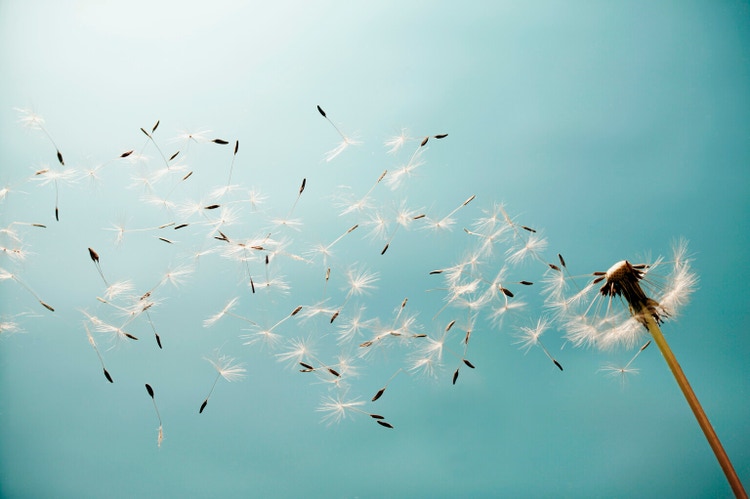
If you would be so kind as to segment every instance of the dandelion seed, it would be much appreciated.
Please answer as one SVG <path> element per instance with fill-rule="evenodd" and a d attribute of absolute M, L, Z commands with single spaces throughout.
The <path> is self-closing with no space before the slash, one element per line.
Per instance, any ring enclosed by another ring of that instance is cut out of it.
<path fill-rule="evenodd" d="M 319 112 L 333 127 L 336 131 L 342 138 L 342 142 L 337 146 L 333 149 L 329 151 L 325 154 L 326 161 L 329 162 L 331 161 L 340 154 L 348 147 L 352 145 L 359 145 L 360 142 L 348 136 L 344 135 L 334 123 L 330 119 L 318 104 L 317 108 Z"/>
<path fill-rule="evenodd" d="M 239 364 L 235 363 L 235 359 L 221 354 L 217 350 L 212 358 L 205 358 L 214 368 L 217 372 L 217 375 L 207 396 L 201 405 L 198 413 L 202 413 L 206 406 L 212 394 L 219 379 L 223 378 L 229 382 L 232 382 L 240 380 L 244 378 L 246 374 L 246 369 Z"/>
<path fill-rule="evenodd" d="M 0 268 L 0 281 L 8 279 L 12 279 L 13 280 L 20 285 L 25 289 L 44 307 L 49 311 L 54 312 L 55 310 L 52 306 L 43 301 L 30 287 L 19 278 L 15 275 L 11 273 L 4 269 Z"/>
<path fill-rule="evenodd" d="M 110 374 L 106 368 L 105 364 L 94 339 L 89 330 L 86 324 L 84 322 L 84 328 L 86 332 L 88 340 L 97 355 L 97 356 L 100 361 L 101 366 L 105 377 L 110 383 L 113 383 L 113 379 Z"/>
<path fill-rule="evenodd" d="M 150 385 L 146 382 L 145 386 L 148 393 L 152 400 L 155 410 L 159 423 L 157 441 L 157 446 L 160 447 L 163 440 L 163 435 L 162 420 L 157 406 L 155 400 L 154 395 L 154 391 Z"/>
<path fill-rule="evenodd" d="M 562 366 L 549 352 L 542 342 L 540 338 L 544 332 L 548 329 L 550 324 L 548 320 L 545 318 L 540 317 L 537 321 L 536 325 L 532 327 L 526 326 L 522 326 L 518 327 L 517 337 L 520 339 L 516 342 L 521 344 L 521 348 L 527 352 L 534 346 L 539 346 L 545 354 L 555 365 L 559 370 L 563 370 Z"/>

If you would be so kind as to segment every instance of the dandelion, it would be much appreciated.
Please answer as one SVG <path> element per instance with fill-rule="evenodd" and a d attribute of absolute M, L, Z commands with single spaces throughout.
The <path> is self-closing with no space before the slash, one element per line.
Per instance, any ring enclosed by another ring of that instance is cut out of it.
<path fill-rule="evenodd" d="M 651 344 L 652 340 L 648 340 L 624 366 L 616 366 L 612 364 L 606 364 L 599 370 L 605 372 L 610 376 L 620 378 L 621 385 L 624 386 L 628 376 L 638 374 L 639 369 L 631 367 L 631 366 L 638 356 Z"/>
<path fill-rule="evenodd" d="M 555 365 L 560 371 L 564 370 L 562 366 L 549 352 L 542 342 L 540 338 L 550 325 L 549 321 L 545 318 L 540 317 L 535 326 L 519 326 L 517 334 L 518 339 L 517 343 L 521 345 L 520 348 L 524 349 L 527 353 L 533 346 L 539 346 L 545 354 Z"/>
<path fill-rule="evenodd" d="M 0 281 L 10 279 L 16 282 L 29 292 L 43 307 L 52 312 L 56 311 L 54 308 L 45 302 L 30 287 L 14 274 L 7 271 L 7 270 L 0 268 Z"/>
<path fill-rule="evenodd" d="M 393 154 L 399 151 L 403 146 L 407 142 L 411 140 L 408 134 L 407 128 L 402 128 L 400 134 L 392 137 L 388 139 L 384 142 L 384 146 L 388 148 L 387 154 Z"/>
<path fill-rule="evenodd" d="M 325 155 L 326 162 L 330 162 L 350 146 L 362 144 L 361 142 L 353 138 L 342 133 L 339 129 L 330 119 L 319 105 L 317 107 L 318 112 L 328 121 L 342 138 L 342 142 L 334 148 L 328 151 Z"/>
<path fill-rule="evenodd" d="M 33 180 L 38 181 L 42 185 L 53 184 L 55 189 L 55 217 L 56 221 L 59 221 L 59 187 L 60 183 L 72 183 L 77 175 L 76 170 L 70 168 L 62 170 L 58 170 L 51 168 L 42 168 L 34 172 Z"/>
<path fill-rule="evenodd" d="M 683 239 L 674 244 L 671 270 L 665 282 L 657 282 L 654 273 L 666 263 L 660 258 L 653 264 L 634 264 L 626 260 L 618 261 L 606 271 L 593 272 L 594 280 L 575 297 L 576 303 L 583 303 L 581 296 L 589 296 L 593 291 L 597 295 L 582 313 L 569 319 L 567 323 L 575 343 L 582 343 L 585 339 L 601 348 L 610 348 L 618 344 L 632 345 L 640 335 L 635 331 L 642 331 L 641 326 L 647 331 L 658 346 L 710 445 L 734 492 L 737 497 L 748 497 L 725 451 L 660 328 L 665 319 L 675 316 L 697 286 L 698 279 L 691 269 L 690 260 L 687 256 L 687 242 Z M 583 329 L 575 326 L 576 321 L 584 324 Z"/>
<path fill-rule="evenodd" d="M 65 165 L 63 157 L 58 147 L 47 130 L 44 126 L 45 121 L 44 118 L 30 110 L 15 108 L 15 109 L 19 114 L 19 122 L 25 127 L 34 130 L 39 130 L 43 132 L 56 150 L 57 159 L 60 164 L 64 166 Z"/>
<path fill-rule="evenodd" d="M 86 332 L 87 337 L 90 344 L 96 353 L 102 367 L 105 378 L 111 383 L 113 383 L 113 380 L 105 365 L 96 343 L 87 325 L 84 322 L 84 328 Z"/>
<path fill-rule="evenodd" d="M 335 397 L 331 396 L 325 396 L 316 410 L 325 413 L 322 419 L 323 422 L 327 422 L 329 426 L 334 423 L 338 423 L 349 416 L 353 413 L 365 414 L 376 421 L 380 425 L 387 428 L 394 428 L 389 423 L 385 422 L 383 416 L 370 413 L 360 408 L 366 403 L 358 399 L 346 399 L 340 394 Z"/>
<path fill-rule="evenodd" d="M 147 392 L 152 399 L 155 410 L 159 423 L 157 439 L 157 446 L 160 447 L 164 437 L 163 434 L 163 427 L 162 422 L 158 408 L 155 401 L 153 388 L 147 383 L 145 385 Z"/>
<path fill-rule="evenodd" d="M 224 378 L 227 382 L 232 382 L 240 380 L 244 378 L 246 374 L 246 369 L 239 364 L 235 363 L 235 359 L 218 353 L 218 350 L 212 358 L 205 358 L 214 368 L 217 372 L 217 375 L 210 390 L 208 395 L 200 406 L 199 413 L 202 413 L 205 408 L 212 393 L 219 379 Z"/>

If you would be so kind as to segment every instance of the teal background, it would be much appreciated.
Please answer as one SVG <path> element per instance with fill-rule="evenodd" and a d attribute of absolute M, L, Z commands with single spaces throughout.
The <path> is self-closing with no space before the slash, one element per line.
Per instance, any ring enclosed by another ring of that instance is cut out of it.
<path fill-rule="evenodd" d="M 16 317 L 27 333 L 0 336 L 0 496 L 13 497 L 730 497 L 731 490 L 656 347 L 647 349 L 636 361 L 640 372 L 623 385 L 597 371 L 605 362 L 626 363 L 633 353 L 574 349 L 555 327 L 542 338 L 566 370 L 559 373 L 537 348 L 525 354 L 515 346 L 510 323 L 498 330 L 486 321 L 477 325 L 468 356 L 478 369 L 463 369 L 455 387 L 449 382 L 456 360 L 446 356 L 446 368 L 436 379 L 399 375 L 379 402 L 365 408 L 386 415 L 394 430 L 377 427 L 363 414 L 327 427 L 315 410 L 328 388 L 278 362 L 267 352 L 240 344 L 241 325 L 226 318 L 209 330 L 200 324 L 234 296 L 241 296 L 242 314 L 266 323 L 320 299 L 314 269 L 289 262 L 282 271 L 293 284 L 290 294 L 257 304 L 240 283 L 243 267 L 215 256 L 202 257 L 194 275 L 181 288 L 166 288 L 152 315 L 165 345 L 158 351 L 147 323 L 138 323 L 139 341 L 101 352 L 116 383 L 107 383 L 82 328 L 80 308 L 105 316 L 95 300 L 103 287 L 85 248 L 96 247 L 109 280 L 132 279 L 139 291 L 152 286 L 169 267 L 214 244 L 206 231 L 181 234 L 170 247 L 148 235 L 130 234 L 119 247 L 107 228 L 123 218 L 134 228 L 162 224 L 166 218 L 132 189 L 125 166 L 107 166 L 97 187 L 84 180 L 60 187 L 60 223 L 53 216 L 54 189 L 30 179 L 45 164 L 56 167 L 54 150 L 42 133 L 22 129 L 14 107 L 38 111 L 69 165 L 82 171 L 146 144 L 141 130 L 161 119 L 155 138 L 167 155 L 181 146 L 168 141 L 184 130 L 210 129 L 216 137 L 241 141 L 232 182 L 267 193 L 269 216 L 286 215 L 304 177 L 308 185 L 293 212 L 305 225 L 287 236 L 300 253 L 318 242 L 330 242 L 352 225 L 331 209 L 331 197 L 343 184 L 364 193 L 383 170 L 405 161 L 415 144 L 390 157 L 382 142 L 406 126 L 413 137 L 449 132 L 443 141 L 431 141 L 418 175 L 403 192 L 378 188 L 386 209 L 403 198 L 430 213 L 446 214 L 474 193 L 476 199 L 458 213 L 454 231 L 441 235 L 401 230 L 387 254 L 360 234 L 337 253 L 343 263 L 358 262 L 380 272 L 379 290 L 366 298 L 367 310 L 387 320 L 405 296 L 427 327 L 442 304 L 426 271 L 455 262 L 469 245 L 462 229 L 496 201 L 549 238 L 548 261 L 563 253 L 573 273 L 584 274 L 648 254 L 668 254 L 672 240 L 688 238 L 701 284 L 687 308 L 663 329 L 746 487 L 750 481 L 750 396 L 747 280 L 750 132 L 750 9 L 747 2 L 291 2 L 1 1 L 0 10 L 0 182 L 12 189 L 0 205 L 0 226 L 17 221 L 45 223 L 47 230 L 23 230 L 28 259 L 17 266 L 4 257 L 0 266 L 16 273 L 57 311 L 49 314 L 12 280 L 0 282 L 0 315 Z M 225 182 L 232 151 L 208 144 L 192 144 L 190 160 L 197 175 L 179 196 L 195 200 Z M 249 377 L 233 384 L 220 380 L 204 414 L 197 411 L 216 374 L 203 358 L 217 348 L 245 363 Z M 396 350 L 364 367 L 351 393 L 367 401 L 399 362 Z M 315 109 L 320 104 L 339 128 L 364 142 L 326 163 L 323 156 L 339 138 Z M 289 321 L 285 336 L 321 335 L 319 354 L 332 359 L 338 351 L 322 329 Z M 143 383 L 153 385 L 166 433 L 161 449 L 156 447 L 157 420 Z M 529 321 L 539 315 L 541 302 L 530 297 Z M 250 233 L 260 230 L 252 217 L 242 222 Z"/>

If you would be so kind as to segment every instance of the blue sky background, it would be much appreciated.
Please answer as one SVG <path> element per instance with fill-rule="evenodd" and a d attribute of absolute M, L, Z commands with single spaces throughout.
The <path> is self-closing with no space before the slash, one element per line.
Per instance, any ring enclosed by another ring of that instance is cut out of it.
<path fill-rule="evenodd" d="M 170 246 L 155 238 L 165 232 L 132 233 L 118 246 L 109 228 L 122 220 L 135 229 L 169 222 L 170 213 L 143 201 L 143 189 L 129 187 L 135 166 L 123 160 L 107 165 L 95 186 L 87 178 L 59 186 L 60 222 L 54 220 L 54 187 L 34 181 L 34 171 L 57 166 L 54 148 L 42 133 L 22 128 L 15 107 L 38 112 L 69 166 L 83 173 L 132 149 L 151 157 L 149 169 L 163 164 L 140 130 L 161 121 L 154 139 L 168 156 L 180 148 L 193 177 L 174 189 L 175 201 L 211 202 L 206 193 L 227 182 L 231 145 L 171 143 L 183 130 L 212 130 L 210 137 L 241 141 L 231 182 L 268 195 L 262 212 L 245 211 L 233 234 L 255 235 L 291 211 L 302 177 L 308 182 L 292 213 L 304 223 L 300 230 L 278 229 L 294 254 L 333 240 L 361 219 L 340 217 L 332 202 L 348 185 L 354 193 L 366 193 L 383 170 L 403 165 L 424 135 L 449 134 L 443 141 L 429 140 L 417 177 L 398 190 L 379 183 L 373 197 L 385 214 L 402 200 L 439 219 L 474 194 L 449 233 L 400 229 L 382 257 L 383 241 L 366 239 L 363 225 L 337 245 L 328 297 L 339 304 L 347 294 L 339 273 L 355 264 L 379 272 L 378 289 L 359 300 L 370 315 L 388 323 L 405 296 L 427 332 L 440 331 L 451 317 L 463 321 L 466 313 L 450 309 L 431 320 L 443 305 L 439 279 L 426 273 L 458 262 L 473 245 L 464 230 L 496 202 L 548 237 L 547 262 L 562 253 L 574 275 L 606 269 L 616 261 L 668 253 L 673 239 L 687 237 L 701 286 L 679 317 L 663 329 L 746 487 L 750 480 L 749 317 L 747 308 L 750 132 L 750 9 L 746 2 L 477 2 L 459 5 L 430 2 L 212 2 L 0 2 L 0 183 L 10 189 L 0 204 L 0 224 L 40 222 L 46 229 L 17 225 L 29 258 L 19 264 L 4 255 L 1 263 L 57 310 L 50 314 L 13 280 L 0 281 L 0 315 L 21 325 L 25 334 L 0 335 L 0 493 L 5 497 L 455 497 L 459 496 L 570 497 L 730 497 L 727 482 L 656 347 L 644 351 L 626 385 L 597 371 L 608 361 L 624 365 L 634 352 L 572 348 L 555 326 L 542 339 L 566 370 L 559 372 L 537 347 L 525 353 L 514 344 L 513 320 L 496 329 L 485 317 L 476 323 L 467 356 L 477 369 L 462 368 L 455 387 L 450 378 L 460 359 L 445 353 L 445 369 L 435 377 L 397 375 L 382 399 L 363 408 L 384 415 L 395 429 L 380 428 L 364 414 L 327 427 L 316 410 L 324 395 L 337 393 L 315 376 L 277 361 L 274 353 L 242 344 L 243 323 L 226 317 L 211 329 L 201 323 L 238 295 L 241 314 L 266 325 L 278 321 L 299 304 L 306 308 L 322 299 L 321 266 L 280 257 L 273 267 L 292 285 L 288 295 L 249 293 L 240 264 L 215 255 L 202 256 L 185 286 L 161 288 L 151 315 L 165 346 L 159 351 L 147 321 L 132 325 L 140 340 L 110 350 L 105 338 L 96 337 L 114 384 L 107 383 L 83 329 L 81 308 L 104 319 L 113 313 L 96 300 L 104 288 L 85 248 L 95 247 L 108 280 L 131 279 L 139 294 L 153 286 L 170 266 L 194 262 L 195 252 L 221 246 L 204 226 L 169 232 Z M 368 400 L 405 359 L 396 346 L 365 361 L 348 395 Z M 333 359 L 340 352 L 328 320 L 303 323 L 293 318 L 278 331 L 286 338 L 314 338 L 321 358 Z M 218 348 L 244 364 L 248 377 L 237 383 L 220 380 L 203 415 L 197 411 L 217 374 L 203 358 Z M 323 157 L 340 139 L 314 107 L 320 104 L 337 127 L 362 141 L 328 163 Z M 542 311 L 538 285 L 525 293 L 530 309 L 515 322 L 529 325 Z M 404 128 L 416 139 L 393 156 L 382 144 Z M 153 385 L 164 426 L 164 443 L 156 448 L 157 419 L 143 383 Z M 529 263 L 513 273 L 538 281 L 545 265 Z M 504 259 L 498 254 L 483 267 L 493 276 Z"/>

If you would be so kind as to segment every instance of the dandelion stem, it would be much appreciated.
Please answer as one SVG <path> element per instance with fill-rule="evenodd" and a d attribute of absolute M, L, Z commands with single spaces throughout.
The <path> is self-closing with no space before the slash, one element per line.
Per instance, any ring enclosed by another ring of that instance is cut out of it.
<path fill-rule="evenodd" d="M 644 305 L 639 313 L 645 319 L 645 324 L 663 355 L 666 361 L 707 439 L 736 497 L 741 498 L 748 498 L 747 494 L 742 485 L 731 462 L 702 407 L 679 364 L 648 307 Z"/>

